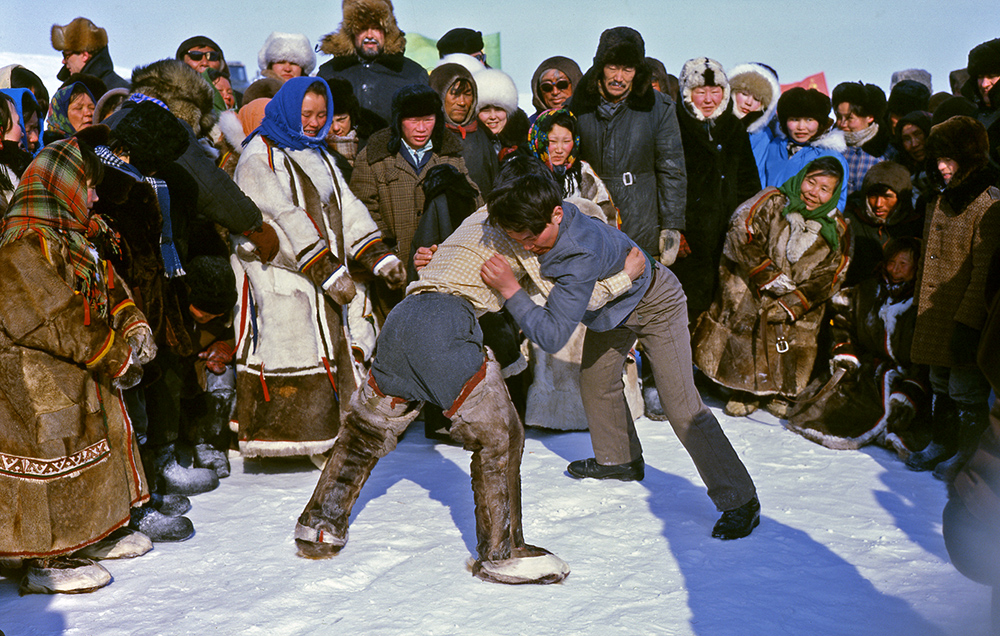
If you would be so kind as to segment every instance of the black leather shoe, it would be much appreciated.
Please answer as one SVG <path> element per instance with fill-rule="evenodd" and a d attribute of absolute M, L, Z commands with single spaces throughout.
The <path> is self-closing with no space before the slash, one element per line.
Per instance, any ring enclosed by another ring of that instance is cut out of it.
<path fill-rule="evenodd" d="M 595 458 L 574 461 L 569 464 L 567 470 L 570 475 L 575 478 L 614 479 L 625 481 L 641 481 L 644 476 L 644 461 L 641 457 L 631 462 L 613 465 L 600 465 Z"/>
<path fill-rule="evenodd" d="M 732 540 L 747 537 L 760 522 L 760 504 L 756 495 L 752 500 L 738 508 L 724 512 L 719 520 L 713 528 L 712 537 L 724 540 Z"/>

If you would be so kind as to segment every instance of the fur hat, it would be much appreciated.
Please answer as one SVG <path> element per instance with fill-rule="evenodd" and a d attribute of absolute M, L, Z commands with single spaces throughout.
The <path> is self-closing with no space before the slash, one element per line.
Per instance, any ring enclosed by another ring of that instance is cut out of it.
<path fill-rule="evenodd" d="M 974 173 L 987 166 L 989 161 L 989 142 L 987 132 L 984 126 L 974 118 L 965 116 L 957 116 L 933 126 L 925 144 L 926 162 L 929 171 L 940 177 L 936 167 L 937 159 L 942 158 L 952 159 L 958 163 L 958 171 L 947 185 L 950 190 Z"/>
<path fill-rule="evenodd" d="M 869 189 L 878 186 L 884 186 L 890 189 L 901 199 L 911 200 L 911 179 L 909 171 L 902 165 L 893 161 L 882 161 L 869 169 L 864 178 L 861 190 L 867 195 Z"/>
<path fill-rule="evenodd" d="M 978 78 L 982 76 L 989 76 L 1000 75 L 1000 38 L 982 43 L 975 47 L 969 52 L 967 69 L 971 78 Z"/>
<path fill-rule="evenodd" d="M 227 258 L 219 256 L 199 256 L 192 259 L 185 266 L 186 275 L 185 280 L 189 288 L 188 301 L 198 309 L 211 314 L 224 315 L 231 311 L 237 302 L 236 281 L 233 270 Z"/>
<path fill-rule="evenodd" d="M 100 123 L 109 115 L 120 107 L 122 103 L 129 96 L 129 90 L 125 88 L 116 88 L 107 91 L 98 100 L 95 106 L 93 117 L 93 123 L 96 124 Z"/>
<path fill-rule="evenodd" d="M 171 112 L 151 101 L 144 101 L 126 109 L 127 114 L 115 123 L 111 137 L 113 146 L 122 146 L 128 149 L 131 163 L 145 175 L 151 175 L 170 163 L 175 161 L 188 149 L 189 139 L 187 132 Z"/>
<path fill-rule="evenodd" d="M 800 86 L 796 86 L 784 92 L 779 98 L 777 108 L 779 122 L 783 130 L 787 132 L 785 125 L 786 119 L 802 117 L 814 119 L 820 123 L 821 129 L 824 124 L 829 122 L 829 115 L 831 108 L 831 101 L 826 95 L 815 89 L 806 89 Z"/>
<path fill-rule="evenodd" d="M 920 83 L 926 86 L 929 91 L 933 91 L 932 80 L 931 73 L 923 69 L 907 69 L 899 71 L 893 72 L 891 76 L 890 90 L 901 81 L 906 80 L 912 80 Z"/>
<path fill-rule="evenodd" d="M 345 114 L 350 114 L 353 120 L 357 117 L 360 106 L 358 99 L 354 94 L 352 85 L 349 80 L 338 77 L 331 77 L 328 81 L 333 99 L 332 114 L 336 115 Z"/>
<path fill-rule="evenodd" d="M 613 64 L 631 67 L 638 69 L 645 66 L 645 50 L 643 38 L 637 31 L 629 27 L 621 26 L 605 30 L 601 35 L 596 53 L 593 59 L 594 67 L 599 68 Z"/>
<path fill-rule="evenodd" d="M 434 68 L 447 64 L 457 64 L 466 68 L 471 74 L 475 75 L 486 68 L 479 60 L 468 54 L 462 53 L 451 53 L 441 58 Z"/>
<path fill-rule="evenodd" d="M 762 114 L 747 126 L 748 132 L 752 134 L 764 128 L 769 124 L 776 114 L 778 101 L 782 93 L 778 78 L 775 72 L 767 65 L 755 63 L 748 63 L 735 66 L 728 73 L 731 93 L 740 92 L 750 95 L 762 103 Z"/>
<path fill-rule="evenodd" d="M 859 82 L 844 82 L 835 87 L 832 94 L 832 104 L 834 108 L 845 102 L 860 108 L 862 112 L 876 120 L 880 120 L 885 110 L 886 104 L 886 97 L 884 91 L 876 85 Z"/>
<path fill-rule="evenodd" d="M 279 32 L 275 31 L 270 34 L 258 54 L 258 64 L 259 70 L 264 71 L 273 63 L 282 61 L 289 62 L 299 65 L 303 71 L 303 75 L 310 75 L 316 66 L 316 55 L 307 37 L 302 34 Z"/>
<path fill-rule="evenodd" d="M 372 26 L 380 27 L 384 35 L 384 53 L 389 54 L 402 54 L 406 47 L 405 33 L 400 30 L 397 24 L 391 0 L 343 0 L 342 21 L 339 30 L 328 34 L 321 39 L 319 46 L 320 52 L 340 57 L 355 54 L 354 36 Z"/>
<path fill-rule="evenodd" d="M 244 104 L 260 98 L 273 98 L 276 93 L 280 90 L 283 81 L 275 78 L 260 78 L 252 83 L 243 94 L 243 102 Z"/>
<path fill-rule="evenodd" d="M 944 101 L 933 113 L 932 125 L 936 125 L 956 116 L 975 117 L 977 110 L 976 105 L 964 97 L 960 96 L 954 96 Z"/>
<path fill-rule="evenodd" d="M 659 60 L 655 58 L 647 56 L 645 59 L 646 64 L 650 71 L 652 81 L 657 82 L 661 92 L 668 93 L 669 81 L 669 76 L 663 63 Z M 672 97 L 676 99 L 673 95 Z"/>
<path fill-rule="evenodd" d="M 547 71 L 553 69 L 560 71 L 568 78 L 574 90 L 578 87 L 583 74 L 577 63 L 571 59 L 563 56 L 554 56 L 545 60 L 538 66 L 533 75 L 531 81 L 531 87 L 533 96 L 532 105 L 539 111 L 546 110 L 547 106 L 545 105 L 540 92 L 539 85 L 541 81 L 541 76 Z"/>
<path fill-rule="evenodd" d="M 85 51 L 94 52 L 108 46 L 108 38 L 106 30 L 97 26 L 87 18 L 78 17 L 65 26 L 53 25 L 51 29 L 51 42 L 54 49 L 58 51 Z"/>
<path fill-rule="evenodd" d="M 914 80 L 907 79 L 899 82 L 892 88 L 886 105 L 885 112 L 899 116 L 903 116 L 913 111 L 927 111 L 931 93 L 929 88 L 923 84 Z"/>
<path fill-rule="evenodd" d="M 460 53 L 471 54 L 481 52 L 484 48 L 484 43 L 481 32 L 466 28 L 453 28 L 443 35 L 438 41 L 436 45 L 439 52 L 439 57 L 442 58 L 451 53 Z"/>
<path fill-rule="evenodd" d="M 509 75 L 498 69 L 487 68 L 473 75 L 477 87 L 479 108 L 489 105 L 501 107 L 509 116 L 518 109 L 518 93 L 513 80 Z"/>
<path fill-rule="evenodd" d="M 679 78 L 683 103 L 689 113 L 700 121 L 714 120 L 728 109 L 731 89 L 726 73 L 720 63 L 707 57 L 701 57 L 688 60 L 683 66 Z M 723 97 L 720 103 L 710 116 L 706 116 L 692 103 L 692 92 L 696 87 L 714 86 L 723 88 Z"/>
<path fill-rule="evenodd" d="M 394 153 L 399 150 L 401 137 L 401 123 L 404 118 L 434 115 L 437 117 L 431 139 L 435 148 L 440 148 L 441 135 L 444 131 L 443 103 L 439 93 L 429 86 L 421 84 L 412 84 L 400 88 L 394 95 L 392 101 L 392 136 L 389 142 L 389 150 Z"/>
<path fill-rule="evenodd" d="M 74 73 L 69 75 L 60 88 L 79 82 L 85 85 L 96 103 L 107 91 L 107 85 L 99 78 L 93 75 L 85 73 Z"/>
<path fill-rule="evenodd" d="M 175 116 L 190 125 L 197 137 L 207 134 L 217 120 L 213 110 L 214 88 L 186 63 L 171 59 L 163 59 L 142 67 L 136 67 L 133 71 L 131 80 L 133 93 L 140 93 L 162 100 Z"/>

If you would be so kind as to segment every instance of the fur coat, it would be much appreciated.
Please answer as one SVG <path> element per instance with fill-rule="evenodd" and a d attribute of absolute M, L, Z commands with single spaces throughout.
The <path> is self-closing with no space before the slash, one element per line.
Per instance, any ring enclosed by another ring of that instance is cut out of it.
<path fill-rule="evenodd" d="M 232 257 L 240 295 L 237 307 L 237 411 L 240 451 L 246 456 L 310 455 L 323 453 L 331 447 L 339 429 L 341 413 L 340 396 L 351 396 L 360 373 L 349 350 L 352 335 L 371 328 L 371 322 L 344 314 L 343 308 L 328 301 L 323 291 L 300 271 L 303 259 L 313 258 L 309 246 L 325 245 L 340 263 L 353 259 L 370 272 L 384 259 L 392 257 L 366 207 L 353 195 L 328 153 L 311 150 L 287 150 L 273 147 L 258 135 L 244 148 L 234 178 L 260 208 L 266 221 L 278 232 L 280 251 L 269 264 L 260 263 L 249 240 L 234 236 L 235 253 Z"/>
<path fill-rule="evenodd" d="M 849 262 L 850 242 L 847 224 L 839 213 L 834 212 L 840 248 L 834 249 L 820 236 L 794 232 L 791 221 L 782 213 L 788 201 L 776 188 L 768 187 L 738 207 L 732 218 L 720 266 L 719 289 L 711 306 L 699 319 L 693 335 L 694 362 L 709 378 L 726 387 L 759 395 L 797 396 L 809 382 L 817 352 L 817 337 L 823 321 L 826 301 L 840 289 Z M 781 274 L 788 276 L 796 286 L 790 292 L 775 294 L 764 289 Z"/>

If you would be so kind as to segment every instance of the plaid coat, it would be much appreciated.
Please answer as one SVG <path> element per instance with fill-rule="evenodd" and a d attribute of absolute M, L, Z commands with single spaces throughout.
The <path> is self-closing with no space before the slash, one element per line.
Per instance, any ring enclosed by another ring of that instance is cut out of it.
<path fill-rule="evenodd" d="M 391 129 L 383 129 L 370 136 L 368 144 L 357 156 L 350 184 L 351 190 L 367 206 L 372 218 L 378 225 L 387 244 L 394 245 L 398 256 L 406 264 L 411 257 L 411 243 L 424 207 L 423 179 L 431 167 L 441 164 L 451 164 L 468 177 L 468 172 L 462 154 L 462 145 L 457 136 L 446 130 L 439 148 L 434 148 L 432 156 L 418 175 L 411 164 L 401 154 L 404 150 L 394 153 L 389 152 L 388 144 L 391 134 Z M 483 204 L 480 197 L 477 201 L 477 207 Z M 470 178 L 469 184 L 476 187 Z"/>

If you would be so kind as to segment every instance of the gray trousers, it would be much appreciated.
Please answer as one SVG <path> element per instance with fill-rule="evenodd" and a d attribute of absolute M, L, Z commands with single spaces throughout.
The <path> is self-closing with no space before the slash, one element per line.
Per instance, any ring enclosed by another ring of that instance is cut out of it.
<path fill-rule="evenodd" d="M 622 374 L 627 354 L 638 339 L 652 368 L 661 403 L 675 433 L 691 457 L 708 490 L 708 494 L 719 511 L 731 510 L 746 503 L 755 496 L 755 488 L 751 478 L 713 414 L 703 402 L 694 384 L 686 299 L 678 279 L 666 268 L 656 264 L 655 280 L 638 306 L 622 325 L 609 331 L 597 332 L 588 329 L 584 339 L 581 369 L 581 391 L 596 459 L 601 464 L 608 465 L 625 463 L 641 458 L 642 450 L 624 395 Z"/>

